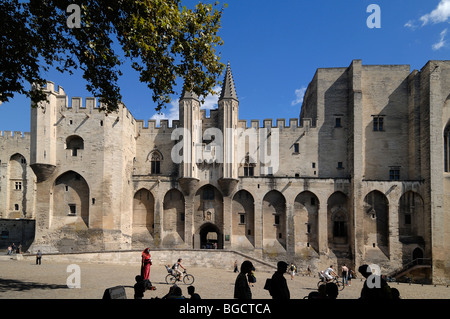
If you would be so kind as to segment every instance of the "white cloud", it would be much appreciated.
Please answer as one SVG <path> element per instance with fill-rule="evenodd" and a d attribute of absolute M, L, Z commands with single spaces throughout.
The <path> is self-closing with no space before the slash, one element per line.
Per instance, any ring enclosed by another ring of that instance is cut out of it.
<path fill-rule="evenodd" d="M 205 97 L 205 101 L 204 102 L 201 106 L 201 109 L 205 109 L 209 110 L 214 109 L 218 106 L 218 99 L 220 95 L 221 90 L 221 86 L 217 86 L 213 88 L 213 91 L 217 92 L 217 94 L 210 94 Z"/>
<path fill-rule="evenodd" d="M 431 22 L 435 24 L 437 23 L 446 22 L 450 17 L 450 0 L 441 0 L 436 8 L 431 12 L 420 17 L 420 19 L 422 22 L 422 27 L 430 22 Z"/>
<path fill-rule="evenodd" d="M 173 100 L 167 108 L 153 115 L 151 118 L 157 121 L 157 126 L 161 125 L 160 124 L 160 120 L 169 120 L 169 125 L 172 125 L 172 120 L 179 120 L 179 99 L 175 99 L 177 100 Z M 210 94 L 205 97 L 205 102 L 201 105 L 201 109 L 205 109 L 209 110 L 214 109 L 217 107 L 221 89 L 219 85 L 213 88 L 213 92 L 214 91 L 219 93 L 214 95 Z"/>
<path fill-rule="evenodd" d="M 422 27 L 431 23 L 435 24 L 447 22 L 450 18 L 450 0 L 440 0 L 440 1 L 436 8 L 430 12 L 420 17 L 419 19 L 422 23 L 421 27 Z M 440 40 L 432 45 L 432 50 L 436 51 L 446 46 L 446 42 L 447 28 L 440 33 Z M 414 30 L 418 27 L 414 20 L 410 20 L 404 24 L 404 27 L 410 28 L 410 29 Z"/>
<path fill-rule="evenodd" d="M 415 28 L 416 30 L 416 25 L 415 25 L 413 20 L 410 20 L 404 24 L 404 27 L 410 28 L 414 30 Z"/>
<path fill-rule="evenodd" d="M 449 29 L 445 28 L 440 34 L 440 41 L 434 44 L 433 43 L 432 49 L 436 51 L 437 50 L 441 49 L 446 43 L 445 36 L 446 38 L 447 30 Z"/>
<path fill-rule="evenodd" d="M 296 89 L 295 92 L 296 99 L 291 102 L 291 104 L 292 106 L 300 104 L 303 102 L 304 95 L 306 91 L 306 86 L 305 88 L 304 86 L 299 89 Z"/>
<path fill-rule="evenodd" d="M 171 127 L 173 119 L 174 120 L 178 120 L 179 118 L 179 99 L 176 99 L 170 103 L 170 107 L 165 109 L 168 111 L 161 111 L 153 115 L 151 118 L 157 121 L 157 126 L 161 125 L 160 124 L 160 120 L 165 120 L 165 119 L 169 120 L 169 124 Z"/>

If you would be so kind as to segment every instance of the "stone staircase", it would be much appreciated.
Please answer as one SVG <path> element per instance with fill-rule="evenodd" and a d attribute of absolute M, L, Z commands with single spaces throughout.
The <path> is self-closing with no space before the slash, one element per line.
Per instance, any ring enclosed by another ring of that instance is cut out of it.
<path fill-rule="evenodd" d="M 402 267 L 388 274 L 388 278 L 389 277 L 397 279 L 405 275 L 411 271 L 414 270 L 422 268 L 431 268 L 432 264 L 432 262 L 431 258 L 417 258 Z"/>

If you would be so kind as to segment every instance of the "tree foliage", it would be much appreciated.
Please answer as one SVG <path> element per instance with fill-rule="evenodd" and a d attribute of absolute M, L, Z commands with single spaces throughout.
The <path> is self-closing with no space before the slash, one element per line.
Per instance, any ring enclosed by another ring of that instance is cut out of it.
<path fill-rule="evenodd" d="M 72 72 L 79 67 L 83 72 L 83 77 L 87 82 L 87 89 L 103 103 L 104 110 L 109 112 L 118 108 L 121 98 L 118 80 L 121 74 L 120 68 L 126 59 L 130 60 L 134 69 L 138 72 L 140 81 L 146 83 L 159 110 L 170 101 L 178 78 L 182 78 L 184 82 L 184 89 L 195 92 L 199 97 L 210 94 L 225 66 L 216 53 L 216 48 L 224 43 L 218 35 L 223 8 L 217 10 L 218 2 L 213 5 L 200 3 L 191 10 L 182 5 L 180 0 L 85 0 L 80 2 L 65 0 L 0 0 L 0 101 L 6 102 L 17 93 L 27 94 L 35 106 L 46 99 L 45 93 L 40 89 L 47 82 L 42 77 L 42 73 L 54 67 L 61 72 Z M 79 28 L 75 27 L 70 28 L 67 22 L 71 15 L 71 11 L 67 12 L 67 7 L 73 3 L 79 5 L 81 16 L 81 24 Z M 122 52 L 115 52 L 118 47 Z"/>

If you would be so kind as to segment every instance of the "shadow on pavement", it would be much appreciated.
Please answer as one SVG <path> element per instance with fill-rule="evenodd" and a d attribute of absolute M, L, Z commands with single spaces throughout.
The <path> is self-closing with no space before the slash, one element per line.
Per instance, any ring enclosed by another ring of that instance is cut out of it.
<path fill-rule="evenodd" d="M 20 280 L 6 279 L 0 278 L 0 293 L 3 292 L 12 291 L 10 290 L 19 291 L 26 291 L 36 289 L 69 289 L 66 285 L 50 284 L 30 282 L 18 281 Z"/>

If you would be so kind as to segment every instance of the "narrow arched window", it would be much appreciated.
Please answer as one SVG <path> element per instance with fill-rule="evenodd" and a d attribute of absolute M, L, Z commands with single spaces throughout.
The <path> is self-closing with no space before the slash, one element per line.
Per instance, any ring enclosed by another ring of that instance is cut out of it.
<path fill-rule="evenodd" d="M 73 156 L 77 156 L 78 154 L 78 150 L 83 149 L 84 149 L 84 141 L 81 137 L 74 135 L 67 137 L 66 142 L 66 149 L 70 149 L 71 151 L 71 155 Z"/>
<path fill-rule="evenodd" d="M 444 171 L 446 172 L 450 172 L 450 126 L 447 126 L 445 130 L 444 131 Z"/>
<path fill-rule="evenodd" d="M 161 172 L 160 170 L 162 157 L 160 153 L 156 151 L 153 151 L 151 155 L 151 174 L 160 174 Z"/>
<path fill-rule="evenodd" d="M 253 160 L 247 155 L 245 158 L 244 167 L 244 176 L 254 176 L 254 170 L 255 164 Z"/>

